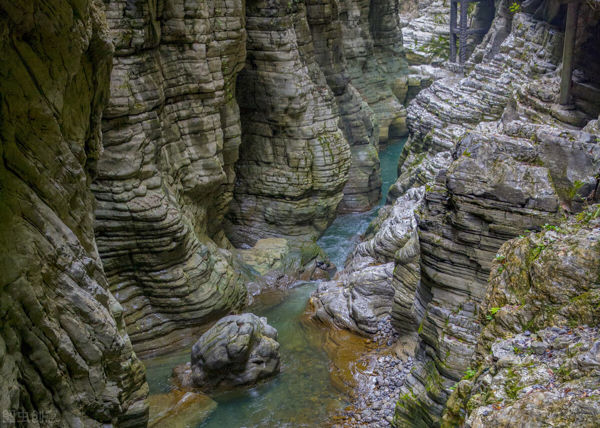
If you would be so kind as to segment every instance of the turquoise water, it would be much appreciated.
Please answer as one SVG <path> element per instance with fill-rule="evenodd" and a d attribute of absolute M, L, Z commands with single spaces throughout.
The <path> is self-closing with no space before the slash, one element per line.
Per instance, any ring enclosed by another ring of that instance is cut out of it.
<path fill-rule="evenodd" d="M 361 234 L 365 231 L 372 220 L 376 218 L 378 210 L 385 203 L 389 187 L 397 180 L 397 166 L 400 155 L 406 141 L 406 138 L 392 143 L 380 151 L 380 166 L 382 174 L 382 197 L 378 205 L 369 211 L 355 214 L 349 214 L 338 216 L 322 237 L 318 241 L 319 246 L 321 246 L 335 264 L 341 270 L 348 255 L 351 251 L 360 241 Z"/>
<path fill-rule="evenodd" d="M 308 299 L 314 288 L 313 283 L 305 283 L 290 290 L 281 304 L 261 312 L 260 316 L 266 316 L 269 323 L 278 330 L 282 365 L 281 373 L 273 379 L 251 388 L 218 394 L 211 396 L 218 404 L 217 408 L 201 426 L 202 428 L 245 427 L 314 427 L 330 413 L 341 408 L 346 404 L 342 395 L 329 383 L 329 363 L 325 351 L 318 346 L 320 332 L 317 327 L 301 323 L 301 317 L 306 309 Z"/>
<path fill-rule="evenodd" d="M 244 428 L 317 427 L 326 426 L 327 416 L 347 405 L 344 395 L 335 389 L 330 382 L 330 366 L 328 358 L 321 345 L 322 331 L 319 327 L 303 323 L 302 316 L 305 312 L 310 295 L 316 287 L 315 282 L 301 284 L 287 291 L 264 291 L 246 311 L 265 316 L 270 324 L 278 330 L 282 365 L 280 374 L 253 387 L 212 394 L 211 398 L 217 402 L 217 407 L 204 422 L 195 428 Z M 396 179 L 397 162 L 405 140 L 387 145 L 380 154 L 383 186 L 381 204 L 368 212 L 339 216 L 318 242 L 336 264 L 342 268 L 345 259 L 369 224 L 376 216 L 379 208 L 385 202 L 388 188 Z M 151 394 L 168 392 L 171 388 L 169 380 L 173 366 L 190 361 L 190 349 L 178 353 L 148 361 L 146 365 Z"/>

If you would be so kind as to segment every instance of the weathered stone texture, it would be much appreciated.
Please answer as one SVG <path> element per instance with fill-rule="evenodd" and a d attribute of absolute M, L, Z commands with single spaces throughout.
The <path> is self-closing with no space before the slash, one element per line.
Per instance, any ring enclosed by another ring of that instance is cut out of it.
<path fill-rule="evenodd" d="M 480 331 L 477 309 L 484 296 L 493 259 L 502 243 L 530 229 L 539 230 L 545 223 L 556 224 L 560 222 L 563 210 L 578 212 L 587 198 L 595 199 L 598 152 L 597 137 L 577 130 L 589 116 L 583 111 L 561 109 L 554 104 L 558 93 L 557 66 L 561 60 L 562 33 L 550 25 L 523 13 L 508 17 L 501 2 L 498 14 L 492 28 L 467 65 L 468 75 L 462 79 L 446 79 L 434 83 L 430 89 L 421 93 L 409 108 L 411 138 L 400 161 L 400 178 L 390 193 L 392 200 L 413 187 L 427 184 L 424 207 L 418 215 L 421 281 L 417 286 L 412 309 L 405 303 L 394 308 L 397 319 L 412 319 L 418 326 L 420 343 L 417 349 L 418 362 L 403 388 L 406 393 L 397 407 L 395 425 L 400 426 L 437 426 L 452 385 L 461 378 L 473 355 Z M 440 162 L 442 158 L 449 159 L 453 163 Z"/>
<path fill-rule="evenodd" d="M 246 4 L 246 26 L 248 34 L 246 67 L 238 78 L 238 98 L 242 111 L 242 143 L 236 169 L 237 179 L 227 232 L 234 245 L 253 244 L 260 238 L 295 236 L 305 239 L 320 236 L 334 219 L 337 206 L 342 198 L 342 190 L 347 180 L 351 157 L 348 144 L 338 126 L 339 117 L 335 99 L 316 63 L 304 3 L 288 3 L 282 0 L 270 6 L 255 0 Z"/>
<path fill-rule="evenodd" d="M 232 264 L 228 252 L 217 247 L 228 247 L 221 225 L 232 196 L 234 177 L 233 165 L 237 158 L 241 135 L 238 105 L 234 97 L 237 73 L 243 67 L 246 40 L 244 10 L 241 1 L 198 2 L 194 0 L 157 2 L 130 2 L 114 0 L 106 4 L 108 22 L 116 47 L 110 101 L 104 113 L 103 128 L 105 152 L 100 161 L 93 189 L 98 201 L 95 230 L 99 251 L 114 294 L 124 307 L 128 330 L 135 345 L 141 351 L 150 351 L 166 343 L 172 343 L 179 329 L 197 325 L 242 305 L 246 298 L 246 290 Z"/>
<path fill-rule="evenodd" d="M 198 340 L 192 349 L 190 364 L 178 367 L 174 370 L 182 387 L 207 387 L 251 385 L 260 380 L 278 373 L 280 368 L 279 344 L 277 340 L 277 330 L 267 324 L 267 320 L 250 313 L 239 315 L 228 316 L 221 319 Z"/>
<path fill-rule="evenodd" d="M 148 392 L 144 367 L 133 351 L 123 318 L 123 309 L 111 293 L 97 252 L 93 229 L 94 198 L 90 190 L 91 175 L 102 151 L 100 120 L 108 95 L 113 46 L 109 37 L 101 1 L 0 1 L 0 186 L 0 417 L 2 426 L 15 426 L 8 416 L 12 410 L 17 418 L 41 416 L 44 420 L 43 426 L 128 427 L 145 427 L 149 415 L 144 400 Z M 35 421 L 26 426 L 39 426 Z"/>
<path fill-rule="evenodd" d="M 599 414 L 600 340 L 597 327 L 600 318 L 599 259 L 598 206 L 596 205 L 557 227 L 550 226 L 540 233 L 535 233 L 509 241 L 502 246 L 494 263 L 486 296 L 480 308 L 478 319 L 485 327 L 478 341 L 476 358 L 477 374 L 461 381 L 450 399 L 444 422 L 445 426 L 455 426 L 464 422 L 473 427 L 503 426 L 507 422 L 514 425 L 535 426 L 550 422 L 558 425 L 596 427 Z"/>

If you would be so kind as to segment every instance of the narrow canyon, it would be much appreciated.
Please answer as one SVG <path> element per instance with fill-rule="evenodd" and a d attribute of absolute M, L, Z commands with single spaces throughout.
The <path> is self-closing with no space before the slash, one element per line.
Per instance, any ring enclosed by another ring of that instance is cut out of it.
<path fill-rule="evenodd" d="M 379 428 L 598 427 L 600 411 L 600 0 L 37 0 L 0 0 L 0 427 L 207 428 L 278 427 Z"/>

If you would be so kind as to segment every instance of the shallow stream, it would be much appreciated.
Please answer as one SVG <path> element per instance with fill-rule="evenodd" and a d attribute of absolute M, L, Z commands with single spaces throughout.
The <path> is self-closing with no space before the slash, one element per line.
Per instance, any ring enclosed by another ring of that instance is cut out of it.
<path fill-rule="evenodd" d="M 262 293 L 246 311 L 266 317 L 269 323 L 278 330 L 282 363 L 280 375 L 252 387 L 212 394 L 211 397 L 218 405 L 197 428 L 320 427 L 325 425 L 329 416 L 347 405 L 346 396 L 332 385 L 330 374 L 330 361 L 323 347 L 325 331 L 317 326 L 303 321 L 310 295 L 316 289 L 316 282 L 304 282 L 286 291 L 267 291 Z M 360 236 L 376 216 L 378 210 L 385 200 L 389 186 L 396 180 L 397 164 L 405 139 L 390 144 L 380 152 L 382 179 L 382 198 L 380 204 L 369 212 L 339 216 L 318 242 L 337 266 L 342 268 L 349 253 L 360 240 Z M 145 361 L 147 369 L 147 376 L 151 394 L 169 393 L 171 372 L 175 365 L 188 362 L 190 358 L 190 349 L 181 352 Z"/>

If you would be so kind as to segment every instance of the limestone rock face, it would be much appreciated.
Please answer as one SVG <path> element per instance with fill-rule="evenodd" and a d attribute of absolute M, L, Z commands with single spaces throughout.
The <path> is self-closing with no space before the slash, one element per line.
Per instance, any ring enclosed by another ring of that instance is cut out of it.
<path fill-rule="evenodd" d="M 107 100 L 113 49 L 107 29 L 101 1 L 52 1 L 0 2 L 0 158 L 0 259 L 0 416 L 3 426 L 15 426 L 10 413 L 19 421 L 26 414 L 30 419 L 26 426 L 39 426 L 33 420 L 43 418 L 47 426 L 124 427 L 146 427 L 148 411 L 144 401 L 148 391 L 144 367 L 133 352 L 123 318 L 123 309 L 111 293 L 96 247 L 93 230 L 93 196 L 90 190 L 91 174 L 102 151 L 100 117 Z"/>
<path fill-rule="evenodd" d="M 192 349 L 191 360 L 191 383 L 198 387 L 235 386 L 255 383 L 259 380 L 276 374 L 279 370 L 280 365 L 279 344 L 277 340 L 277 331 L 267 324 L 266 318 L 261 318 L 249 313 L 240 315 L 228 316 L 220 320 L 198 340 Z"/>
<path fill-rule="evenodd" d="M 403 41 L 406 58 L 410 66 L 426 64 L 440 64 L 449 57 L 450 2 L 441 0 L 426 0 L 412 3 L 407 2 L 400 19 L 402 27 Z"/>
<path fill-rule="evenodd" d="M 399 299 L 393 311 L 399 327 L 418 328 L 417 364 L 403 387 L 403 395 L 396 410 L 395 425 L 400 426 L 437 426 L 452 386 L 468 368 L 481 330 L 477 312 L 484 295 L 496 252 L 504 242 L 529 230 L 540 230 L 544 224 L 559 224 L 565 212 L 578 212 L 586 202 L 595 200 L 598 148 L 596 136 L 579 130 L 586 112 L 577 108 L 566 113 L 554 104 L 558 91 L 556 68 L 560 61 L 561 33 L 548 24 L 525 14 L 506 15 L 500 2 L 497 16 L 491 30 L 471 58 L 466 77 L 440 80 L 419 95 L 409 108 L 411 135 L 400 162 L 400 178 L 390 193 L 392 201 L 412 188 L 427 184 L 423 207 L 417 214 L 421 280 L 414 289 L 413 305 L 408 305 L 409 299 Z M 400 295 L 411 296 L 413 287 L 408 281 Z"/>
<path fill-rule="evenodd" d="M 237 74 L 244 64 L 246 40 L 244 9 L 241 1 L 219 1 L 201 2 L 191 0 L 150 3 L 112 0 L 105 4 L 110 31 L 116 50 L 111 81 L 110 101 L 104 112 L 102 129 L 105 147 L 93 188 L 97 201 L 95 232 L 99 252 L 113 292 L 125 309 L 128 332 L 139 352 L 148 352 L 174 342 L 180 329 L 199 325 L 208 319 L 241 306 L 246 300 L 246 289 L 231 262 L 231 255 L 223 249 L 229 246 L 221 226 L 232 195 L 234 179 L 233 165 L 237 158 L 241 135 L 239 111 L 234 95 Z"/>
<path fill-rule="evenodd" d="M 359 271 L 344 274 L 336 281 L 320 283 L 318 290 L 311 296 L 311 303 L 315 311 L 313 318 L 324 323 L 331 323 L 335 326 L 362 334 L 374 334 L 377 330 L 377 325 L 381 318 L 389 313 L 394 294 L 394 290 L 391 285 L 391 280 L 394 266 L 392 262 L 383 265 L 368 267 Z"/>
<path fill-rule="evenodd" d="M 396 299 L 406 299 L 410 307 L 414 298 L 414 288 L 419 277 L 418 260 L 418 237 L 416 233 L 416 219 L 414 213 L 421 201 L 423 189 L 414 189 L 396 201 L 393 206 L 382 208 L 377 219 L 373 221 L 369 236 L 353 250 L 348 259 L 345 268 L 333 281 L 322 283 L 310 299 L 315 312 L 313 317 L 322 322 L 327 323 L 362 334 L 372 334 L 376 332 L 378 322 L 382 316 L 389 314 Z M 402 296 L 397 293 L 405 293 L 405 286 L 398 286 L 398 282 L 407 282 L 412 285 L 413 295 Z"/>
<path fill-rule="evenodd" d="M 336 208 L 342 197 L 342 190 L 347 180 L 350 163 L 350 150 L 342 132 L 338 127 L 339 116 L 335 98 L 316 62 L 304 4 L 293 2 L 292 7 L 282 0 L 272 6 L 256 1 L 246 3 L 246 27 L 248 35 L 246 67 L 239 77 L 237 97 L 242 110 L 242 144 L 240 148 L 240 158 L 236 163 L 237 180 L 229 218 L 231 223 L 226 232 L 234 245 L 253 245 L 259 238 L 300 236 L 305 239 L 320 236 L 335 217 Z"/>
<path fill-rule="evenodd" d="M 568 425 L 591 427 L 597 425 L 600 376 L 600 338 L 597 326 L 600 316 L 599 253 L 598 213 L 600 208 L 596 205 L 557 227 L 548 227 L 542 232 L 509 241 L 501 247 L 493 267 L 486 296 L 479 314 L 479 322 L 485 326 L 477 344 L 477 374 L 461 381 L 449 401 L 443 424 L 449 427 L 464 423 L 473 427 L 497 427 L 507 423 L 533 426 L 552 421 Z"/>
<path fill-rule="evenodd" d="M 379 144 L 406 135 L 404 104 L 411 87 L 413 92 L 427 85 L 429 78 L 416 75 L 409 79 L 397 13 L 397 1 L 351 0 L 335 3 L 314 1 L 289 3 L 282 0 L 270 3 L 251 2 L 246 5 L 248 38 L 246 67 L 239 76 L 237 95 L 242 114 L 243 140 L 236 168 L 237 177 L 234 200 L 228 217 L 227 234 L 234 246 L 252 245 L 259 239 L 274 237 L 319 237 L 332 221 L 336 212 L 364 211 L 376 204 L 380 197 Z"/>

